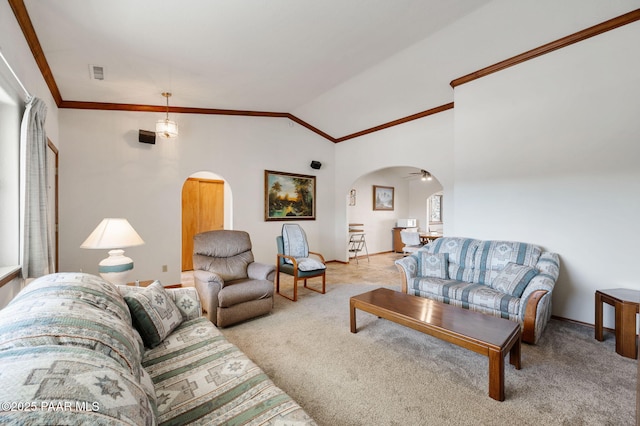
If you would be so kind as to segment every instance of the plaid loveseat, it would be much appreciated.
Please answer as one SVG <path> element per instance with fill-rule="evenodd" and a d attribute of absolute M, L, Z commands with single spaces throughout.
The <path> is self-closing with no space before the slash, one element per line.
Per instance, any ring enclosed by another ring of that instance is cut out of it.
<path fill-rule="evenodd" d="M 522 325 L 523 331 L 522 337 L 525 342 L 536 344 L 551 315 L 551 302 L 553 289 L 559 273 L 559 257 L 556 253 L 544 252 L 535 245 L 511 241 L 485 241 L 467 238 L 444 237 L 429 243 L 413 254 L 395 262 L 403 277 L 403 292 L 518 322 Z"/>
<path fill-rule="evenodd" d="M 235 425 L 316 424 L 299 405 L 273 383 L 261 369 L 225 338 L 212 323 L 202 316 L 197 292 L 192 288 L 165 289 L 157 282 L 146 288 L 115 286 L 96 276 L 80 273 L 58 273 L 37 279 L 22 290 L 0 314 L 0 424 L 23 425 L 29 424 L 176 425 L 194 424 L 211 425 Z"/>

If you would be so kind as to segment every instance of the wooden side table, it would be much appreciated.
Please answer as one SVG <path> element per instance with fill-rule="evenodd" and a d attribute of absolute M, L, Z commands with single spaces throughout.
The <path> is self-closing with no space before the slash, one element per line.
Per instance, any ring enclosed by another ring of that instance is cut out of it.
<path fill-rule="evenodd" d="M 636 359 L 637 355 L 636 322 L 636 314 L 640 313 L 640 291 L 629 289 L 618 289 L 597 290 L 595 294 L 595 339 L 603 342 L 603 302 L 615 307 L 615 329 L 616 351 L 619 354 L 626 357 Z"/>
<path fill-rule="evenodd" d="M 138 283 L 140 287 L 146 287 L 153 283 L 156 280 L 145 280 L 143 281 L 139 281 Z M 182 287 L 182 284 L 174 284 L 172 285 L 164 286 L 164 288 L 178 288 Z M 130 286 L 136 286 L 136 282 L 128 282 L 127 285 Z"/>

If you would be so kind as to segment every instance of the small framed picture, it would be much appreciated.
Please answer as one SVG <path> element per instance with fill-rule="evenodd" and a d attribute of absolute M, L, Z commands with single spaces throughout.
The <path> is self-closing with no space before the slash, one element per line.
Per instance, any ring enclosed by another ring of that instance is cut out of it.
<path fill-rule="evenodd" d="M 373 185 L 373 211 L 394 211 L 394 187 L 380 186 Z"/>
<path fill-rule="evenodd" d="M 429 224 L 443 224 L 442 217 L 442 194 L 432 195 L 429 199 Z"/>

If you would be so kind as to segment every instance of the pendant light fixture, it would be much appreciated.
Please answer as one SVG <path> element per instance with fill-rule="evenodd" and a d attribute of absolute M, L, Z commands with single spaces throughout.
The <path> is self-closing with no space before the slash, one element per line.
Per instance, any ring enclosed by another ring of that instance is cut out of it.
<path fill-rule="evenodd" d="M 173 95 L 169 92 L 163 92 L 162 94 L 166 99 L 166 118 L 163 120 L 158 120 L 156 123 L 156 135 L 162 138 L 170 139 L 178 136 L 178 126 L 176 122 L 169 120 L 169 98 Z"/>

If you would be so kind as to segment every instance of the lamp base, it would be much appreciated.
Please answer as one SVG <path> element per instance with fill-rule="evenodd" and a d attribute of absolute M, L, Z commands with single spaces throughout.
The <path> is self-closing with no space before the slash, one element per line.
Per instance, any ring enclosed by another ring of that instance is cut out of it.
<path fill-rule="evenodd" d="M 128 276 L 133 269 L 134 264 L 131 258 L 124 256 L 124 250 L 120 249 L 109 250 L 109 257 L 102 260 L 99 264 L 99 273 L 104 279 L 115 285 L 126 285 Z"/>

